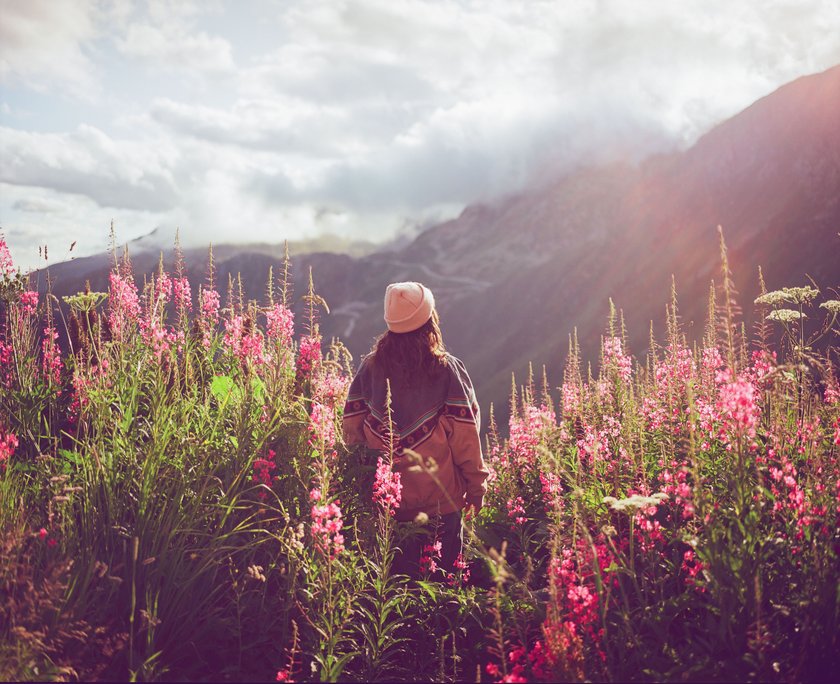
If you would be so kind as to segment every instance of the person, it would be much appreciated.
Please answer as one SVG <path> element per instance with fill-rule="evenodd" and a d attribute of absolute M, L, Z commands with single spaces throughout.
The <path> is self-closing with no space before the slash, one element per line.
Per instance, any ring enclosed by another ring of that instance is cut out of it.
<path fill-rule="evenodd" d="M 361 444 L 384 453 L 393 448 L 393 470 L 400 473 L 402 489 L 396 516 L 397 521 L 429 520 L 428 527 L 438 538 L 424 542 L 415 535 L 398 542 L 395 557 L 395 571 L 418 577 L 421 552 L 426 545 L 440 541 L 439 566 L 446 572 L 452 572 L 463 547 L 462 510 L 474 515 L 482 507 L 488 473 L 483 458 L 480 437 L 480 412 L 471 380 L 462 361 L 445 350 L 433 293 L 419 282 L 397 282 L 387 286 L 384 303 L 384 318 L 388 329 L 378 337 L 370 353 L 364 357 L 349 389 L 343 416 L 344 437 L 348 445 Z M 390 423 L 386 404 L 389 385 L 391 394 Z"/>

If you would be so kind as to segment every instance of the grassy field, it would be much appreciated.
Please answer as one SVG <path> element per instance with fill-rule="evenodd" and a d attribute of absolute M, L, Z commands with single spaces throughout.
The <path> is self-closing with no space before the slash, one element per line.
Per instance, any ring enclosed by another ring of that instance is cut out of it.
<path fill-rule="evenodd" d="M 309 285 L 307 320 L 294 322 L 284 273 L 271 277 L 263 303 L 244 301 L 235 282 L 215 284 L 211 259 L 204 284 L 188 283 L 177 263 L 138 289 L 127 261 L 115 262 L 108 293 L 82 292 L 59 307 L 53 296 L 37 297 L 0 240 L 0 679 L 537 681 L 696 680 L 829 681 L 840 662 L 840 387 L 836 365 L 838 295 L 807 286 L 765 292 L 756 302 L 763 324 L 747 335 L 738 319 L 723 248 L 722 287 L 710 289 L 709 320 L 703 340 L 690 346 L 680 330 L 676 294 L 671 294 L 666 332 L 643 359 L 628 356 L 620 311 L 609 310 L 598 369 L 583 367 L 573 338 L 559 389 L 538 376 L 512 382 L 510 425 L 502 431 L 488 418 L 486 456 L 491 472 L 485 509 L 467 524 L 466 558 L 454 576 L 436 569 L 433 539 L 428 540 L 425 581 L 413 582 L 390 572 L 395 540 L 427 529 L 421 521 L 398 525 L 391 514 L 399 492 L 388 454 L 348 449 L 341 443 L 341 411 L 354 363 L 340 342 L 322 341 L 316 320 L 324 304 Z M 59 350 L 57 330 L 66 325 L 71 348 Z"/>

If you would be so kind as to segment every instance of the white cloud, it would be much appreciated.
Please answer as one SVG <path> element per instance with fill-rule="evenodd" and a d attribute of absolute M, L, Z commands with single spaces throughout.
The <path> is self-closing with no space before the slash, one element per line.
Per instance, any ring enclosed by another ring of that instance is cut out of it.
<path fill-rule="evenodd" d="M 67 193 L 85 195 L 104 207 L 159 211 L 172 207 L 177 201 L 177 193 L 171 168 L 177 158 L 177 151 L 161 146 L 150 146 L 138 142 L 116 141 L 95 127 L 80 125 L 75 132 L 65 134 L 43 133 L 32 133 L 0 126 L 0 182 L 16 185 L 48 188 Z"/>
<path fill-rule="evenodd" d="M 99 93 L 98 74 L 100 68 L 84 49 L 85 44 L 96 35 L 94 8 L 91 3 L 82 3 L 71 0 L 14 0 L 4 3 L 0 15 L 0 82 L 7 83 L 19 82 L 39 91 L 54 89 L 90 99 Z"/>
<path fill-rule="evenodd" d="M 328 230 L 384 237 L 405 225 L 454 214 L 467 203 L 508 192 L 577 164 L 639 158 L 651 151 L 687 145 L 709 128 L 785 82 L 840 62 L 840 4 L 829 0 L 673 1 L 570 0 L 566 2 L 340 0 L 213 2 L 179 0 L 60 2 L 7 2 L 0 14 L 0 78 L 4 85 L 3 112 L 39 105 L 13 98 L 25 88 L 43 91 L 54 118 L 60 106 L 47 91 L 86 96 L 103 119 L 48 132 L 25 128 L 27 119 L 16 117 L 0 130 L 0 178 L 7 183 L 0 204 L 3 225 L 32 230 L 38 205 L 43 225 L 66 230 L 65 212 L 77 211 L 97 225 L 109 211 L 140 229 L 152 224 L 180 225 L 185 241 L 271 239 Z M 67 199 L 60 212 L 37 201 Z"/>
<path fill-rule="evenodd" d="M 125 37 L 117 40 L 117 47 L 125 55 L 152 60 L 164 68 L 175 68 L 183 70 L 196 70 L 212 72 L 223 72 L 232 71 L 234 67 L 230 43 L 222 38 L 202 32 L 187 34 L 181 32 L 177 24 L 167 23 L 157 26 L 146 23 L 136 23 L 129 26 Z"/>

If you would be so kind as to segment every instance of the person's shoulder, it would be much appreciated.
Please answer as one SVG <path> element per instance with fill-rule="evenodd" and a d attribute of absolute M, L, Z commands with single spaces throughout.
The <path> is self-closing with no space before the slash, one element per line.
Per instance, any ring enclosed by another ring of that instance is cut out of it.
<path fill-rule="evenodd" d="M 470 378 L 465 365 L 460 359 L 452 354 L 447 352 L 446 355 L 447 367 L 451 376 L 455 378 L 462 384 L 471 385 Z"/>
<path fill-rule="evenodd" d="M 456 372 L 466 372 L 466 368 L 464 363 L 459 358 L 452 354 L 448 352 L 445 353 L 446 364 L 452 371 Z"/>

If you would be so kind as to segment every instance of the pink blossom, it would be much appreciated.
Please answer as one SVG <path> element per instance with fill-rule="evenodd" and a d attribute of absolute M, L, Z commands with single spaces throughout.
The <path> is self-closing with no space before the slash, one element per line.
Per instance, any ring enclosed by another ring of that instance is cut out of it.
<path fill-rule="evenodd" d="M 329 449 L 334 445 L 337 439 L 335 421 L 335 411 L 331 406 L 315 401 L 313 401 L 308 428 L 310 433 L 310 445 L 318 449 Z"/>
<path fill-rule="evenodd" d="M 260 365 L 270 362 L 270 355 L 266 354 L 264 349 L 262 332 L 258 329 L 248 330 L 246 326 L 244 317 L 239 314 L 225 321 L 225 330 L 224 339 L 225 343 L 233 355 L 239 358 L 244 365 L 250 362 Z"/>
<path fill-rule="evenodd" d="M 266 458 L 256 458 L 253 463 L 253 471 L 252 480 L 255 482 L 270 488 L 272 483 L 272 479 L 271 472 L 276 469 L 277 465 L 275 461 L 276 453 L 273 449 L 269 449 Z M 262 488 L 257 494 L 260 499 L 265 499 L 268 495 Z"/>
<path fill-rule="evenodd" d="M 308 374 L 321 363 L 321 338 L 318 336 L 305 336 L 300 339 L 298 357 L 298 368 L 301 373 Z"/>
<path fill-rule="evenodd" d="M 622 382 L 629 382 L 632 372 L 632 361 L 630 356 L 624 352 L 621 339 L 617 337 L 607 337 L 603 343 L 603 352 L 604 368 L 615 372 Z"/>
<path fill-rule="evenodd" d="M 313 505 L 311 509 L 311 516 L 312 520 L 311 533 L 316 550 L 325 556 L 334 559 L 344 550 L 344 538 L 341 532 L 343 526 L 342 513 L 338 501 L 323 505 Z"/>
<path fill-rule="evenodd" d="M 60 350 L 58 343 L 58 332 L 53 326 L 45 328 L 42 343 L 42 370 L 43 376 L 47 382 L 51 382 L 57 384 L 60 382 L 60 376 L 63 366 Z"/>
<path fill-rule="evenodd" d="M 179 311 L 192 311 L 192 299 L 191 286 L 188 278 L 184 277 L 174 278 L 172 282 L 173 293 L 176 306 Z"/>
<path fill-rule="evenodd" d="M 419 563 L 419 568 L 421 573 L 434 573 L 439 567 L 437 563 L 441 558 L 442 544 L 441 540 L 436 540 L 434 543 L 425 545 L 422 551 Z"/>
<path fill-rule="evenodd" d="M 13 455 L 19 444 L 17 436 L 12 433 L 3 434 L 0 430 L 0 469 L 5 471 L 9 458 Z"/>
<path fill-rule="evenodd" d="M 205 348 L 210 347 L 214 331 L 219 319 L 220 297 L 219 293 L 213 289 L 200 289 L 199 298 L 199 302 L 201 318 L 200 320 L 202 333 L 202 343 Z"/>
<path fill-rule="evenodd" d="M 20 302 L 23 314 L 30 315 L 36 313 L 39 299 L 39 295 L 37 291 L 33 291 L 24 291 L 20 296 Z"/>
<path fill-rule="evenodd" d="M 389 515 L 394 516 L 400 504 L 402 488 L 400 473 L 393 471 L 390 462 L 383 457 L 379 457 L 375 477 L 373 488 L 373 501 L 382 507 Z"/>
<path fill-rule="evenodd" d="M 268 339 L 278 341 L 285 345 L 290 343 L 294 332 L 294 315 L 291 310 L 279 303 L 266 312 L 267 325 L 266 323 L 266 332 Z"/>
<path fill-rule="evenodd" d="M 5 238 L 1 233 L 0 236 L 0 275 L 4 278 L 11 278 L 16 274 L 17 270 L 14 265 L 14 261 L 12 257 Z"/>
<path fill-rule="evenodd" d="M 114 339 L 121 340 L 125 334 L 129 325 L 137 321 L 141 311 L 138 293 L 130 274 L 124 276 L 116 271 L 112 271 L 109 276 L 109 310 L 108 319 Z"/>
<path fill-rule="evenodd" d="M 748 379 L 741 377 L 735 377 L 733 381 L 728 371 L 723 371 L 721 375 L 723 382 L 716 407 L 723 415 L 725 424 L 733 433 L 746 436 L 751 438 L 755 436 L 755 431 L 758 421 L 760 410 L 756 402 L 756 388 Z"/>

